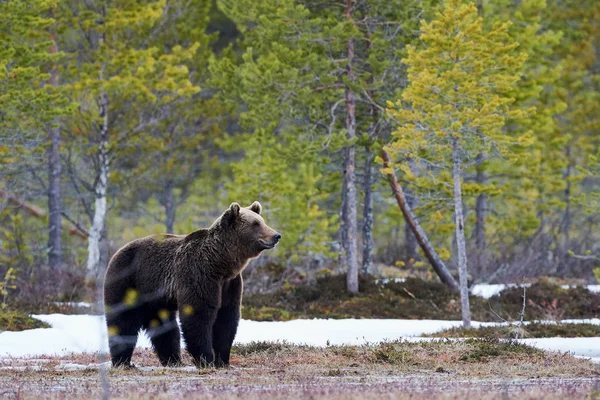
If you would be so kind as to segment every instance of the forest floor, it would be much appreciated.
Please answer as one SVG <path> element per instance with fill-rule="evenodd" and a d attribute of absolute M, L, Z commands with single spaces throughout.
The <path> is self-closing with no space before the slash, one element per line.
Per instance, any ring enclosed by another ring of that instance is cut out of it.
<path fill-rule="evenodd" d="M 360 293 L 352 294 L 347 292 L 345 275 L 334 275 L 318 279 L 314 282 L 296 285 L 265 293 L 249 293 L 244 295 L 242 312 L 243 318 L 258 321 L 284 321 L 297 319 L 328 318 L 338 319 L 355 318 L 461 320 L 460 295 L 450 290 L 442 283 L 411 278 L 400 280 L 378 280 L 371 276 L 360 276 Z M 547 279 L 541 279 L 525 287 L 526 301 L 524 319 L 528 321 L 596 318 L 600 313 L 600 292 L 591 291 L 589 287 L 566 287 Z M 518 321 L 522 312 L 524 288 L 512 285 L 492 285 L 504 289 L 481 296 L 472 293 L 469 300 L 473 320 L 485 322 Z"/>
<path fill-rule="evenodd" d="M 59 357 L 9 358 L 0 360 L 0 396 L 4 398 L 98 398 L 102 390 L 101 370 L 105 372 L 111 398 L 139 399 L 205 398 L 228 399 L 304 398 L 317 399 L 409 399 L 413 398 L 444 399 L 462 398 L 497 399 L 551 399 L 600 398 L 600 365 L 565 354 L 547 352 L 510 341 L 471 339 L 463 341 L 441 341 L 413 343 L 400 341 L 358 346 L 338 346 L 316 347 L 264 342 L 235 346 L 232 355 L 232 366 L 227 369 L 197 369 L 191 366 L 189 358 L 185 359 L 186 368 L 161 368 L 150 350 L 136 349 L 133 362 L 139 367 L 131 370 L 108 369 L 106 363 L 101 363 L 97 354 L 77 354 Z"/>

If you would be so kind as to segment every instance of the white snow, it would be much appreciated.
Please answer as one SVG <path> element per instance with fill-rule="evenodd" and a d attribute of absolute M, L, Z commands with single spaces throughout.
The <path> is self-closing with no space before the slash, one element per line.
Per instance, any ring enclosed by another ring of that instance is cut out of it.
<path fill-rule="evenodd" d="M 92 306 L 90 303 L 86 302 L 54 302 L 54 304 L 61 306 L 75 307 L 86 308 L 91 308 Z"/>
<path fill-rule="evenodd" d="M 361 344 L 400 339 L 415 341 L 432 339 L 418 336 L 461 325 L 461 321 L 423 320 L 350 319 L 338 320 L 312 319 L 314 320 L 296 320 L 284 322 L 262 322 L 247 320 L 241 320 L 235 343 L 241 344 L 256 341 L 286 341 L 292 343 L 318 346 L 348 344 Z M 103 316 L 50 314 L 52 315 L 32 315 L 36 318 L 50 324 L 53 328 L 0 333 L 0 357 L 15 357 L 92 352 L 107 352 L 106 328 Z M 548 338 L 546 339 L 523 339 L 522 342 L 547 350 L 566 352 L 571 352 L 576 355 L 600 359 L 600 338 Z M 137 347 L 150 348 L 150 342 L 143 333 L 139 335 Z M 565 320 L 564 323 L 590 323 L 600 325 L 600 318 L 584 320 Z M 503 324 L 473 322 L 473 327 Z"/>
<path fill-rule="evenodd" d="M 509 284 L 477 284 L 472 286 L 470 290 L 472 295 L 479 296 L 488 299 L 495 295 L 496 295 L 506 288 L 523 287 L 529 287 L 532 285 L 530 283 L 526 283 L 520 284 L 511 283 Z M 600 285 L 587 285 L 586 288 L 592 292 L 596 293 L 600 293 Z M 566 289 L 576 287 L 575 285 L 561 285 L 562 288 Z"/>
<path fill-rule="evenodd" d="M 483 298 L 488 299 L 499 293 L 508 287 L 516 287 L 516 284 L 477 284 L 472 286 L 470 290 L 472 295 L 478 296 Z M 528 283 L 524 285 L 529 286 Z"/>

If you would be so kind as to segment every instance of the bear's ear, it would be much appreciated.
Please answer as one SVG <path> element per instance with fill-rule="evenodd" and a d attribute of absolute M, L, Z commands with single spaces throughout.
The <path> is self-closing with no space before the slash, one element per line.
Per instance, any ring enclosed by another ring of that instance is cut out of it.
<path fill-rule="evenodd" d="M 250 208 L 248 209 L 260 215 L 262 211 L 262 207 L 260 203 L 258 201 L 254 201 L 251 206 L 247 207 Z"/>
<path fill-rule="evenodd" d="M 232 223 L 238 219 L 240 214 L 240 208 L 241 208 L 239 204 L 234 202 L 230 206 L 225 212 L 222 217 L 222 221 L 228 223 Z"/>

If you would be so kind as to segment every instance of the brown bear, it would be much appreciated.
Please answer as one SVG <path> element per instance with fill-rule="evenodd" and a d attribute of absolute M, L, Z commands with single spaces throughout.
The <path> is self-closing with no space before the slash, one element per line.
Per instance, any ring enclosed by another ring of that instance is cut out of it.
<path fill-rule="evenodd" d="M 139 329 L 144 329 L 150 338 L 154 350 L 163 366 L 180 365 L 180 334 L 176 316 L 178 311 L 186 347 L 197 366 L 212 366 L 223 367 L 229 364 L 230 352 L 239 322 L 243 285 L 241 273 L 251 259 L 258 257 L 262 251 L 275 247 L 282 236 L 266 225 L 261 215 L 261 203 L 255 202 L 245 209 L 234 203 L 207 229 L 201 229 L 186 235 L 155 235 L 132 241 L 120 249 L 111 259 L 106 274 L 104 288 L 104 298 L 109 339 L 109 347 L 113 366 L 131 367 L 131 360 Z"/>

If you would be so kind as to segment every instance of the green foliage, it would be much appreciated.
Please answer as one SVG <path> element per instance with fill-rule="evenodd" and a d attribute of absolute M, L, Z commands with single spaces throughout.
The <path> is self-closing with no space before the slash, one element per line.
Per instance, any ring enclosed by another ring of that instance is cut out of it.
<path fill-rule="evenodd" d="M 458 136 L 462 150 L 464 206 L 469 259 L 475 260 L 473 234 L 481 216 L 474 212 L 477 197 L 485 194 L 484 222 L 487 249 L 472 277 L 515 280 L 525 275 L 570 275 L 600 281 L 593 254 L 598 254 L 600 215 L 599 175 L 600 83 L 598 72 L 600 4 L 593 0 L 492 0 L 478 2 L 479 10 L 465 1 L 365 0 L 355 3 L 352 20 L 338 4 L 298 0 L 126 0 L 83 2 L 76 0 L 9 0 L 0 3 L 0 187 L 44 209 L 47 203 L 47 131 L 58 124 L 61 128 L 62 187 L 65 215 L 88 231 L 98 178 L 102 120 L 99 98 L 108 94 L 109 177 L 107 230 L 112 251 L 130 239 L 165 230 L 169 204 L 174 205 L 174 232 L 183 234 L 210 223 L 232 202 L 262 201 L 268 223 L 284 234 L 280 247 L 266 256 L 283 267 L 279 275 L 298 270 L 298 275 L 313 276 L 303 270 L 325 266 L 334 271 L 338 254 L 344 149 L 353 144 L 357 150 L 357 184 L 364 191 L 366 148 L 373 152 L 386 143 L 395 159 L 395 173 L 414 203 L 414 210 L 441 257 L 453 268 L 452 215 L 447 211 L 450 195 L 450 138 Z M 384 180 L 378 174 L 373 184 L 376 269 L 401 276 L 433 277 L 423 256 L 405 249 L 403 219 Z M 35 280 L 47 252 L 44 220 L 2 208 L 0 226 L 2 275 L 11 268 L 24 283 Z M 314 315 L 369 315 L 373 307 L 392 317 L 398 306 L 414 300 L 385 293 L 381 299 L 346 298 L 342 305 L 320 304 Z M 244 311 L 261 319 L 288 319 L 314 311 L 279 308 L 274 301 Z M 85 243 L 64 233 L 65 259 L 77 270 L 86 254 Z M 346 140 L 346 89 L 356 96 L 357 140 Z M 431 298 L 442 314 L 451 297 Z M 535 313 L 552 313 L 552 298 L 549 303 Z M 352 60 L 347 59 L 349 40 L 356 50 Z"/>
<path fill-rule="evenodd" d="M 64 55 L 58 52 L 52 52 L 53 42 L 52 32 L 55 28 L 55 19 L 51 17 L 59 5 L 57 0 L 12 0 L 0 3 L 0 37 L 2 38 L 0 48 L 0 101 L 2 108 L 2 123 L 18 122 L 21 128 L 27 123 L 43 124 L 49 122 L 54 118 L 70 111 L 70 105 L 56 88 L 45 84 L 50 78 L 50 70 L 55 63 L 62 59 Z"/>
<path fill-rule="evenodd" d="M 244 34 L 241 46 L 246 48 L 238 66 L 228 57 L 214 61 L 211 70 L 215 76 L 214 81 L 227 95 L 224 100 L 245 107 L 240 112 L 241 133 L 220 142 L 222 147 L 233 152 L 243 152 L 245 158 L 232 164 L 233 180 L 228 186 L 229 199 L 247 203 L 257 199 L 263 203 L 268 222 L 284 233 L 280 248 L 285 258 L 292 262 L 300 261 L 306 257 L 331 257 L 331 237 L 336 228 L 337 213 L 324 210 L 322 204 L 331 201 L 331 195 L 337 185 L 331 187 L 334 169 L 326 169 L 327 158 L 320 154 L 323 149 L 338 149 L 344 133 L 337 128 L 325 137 L 316 125 L 307 130 L 305 123 L 314 124 L 325 117 L 326 107 L 331 105 L 340 94 L 339 90 L 325 91 L 318 97 L 312 91 L 318 85 L 332 85 L 336 80 L 335 76 L 327 76 L 334 66 L 323 54 L 323 48 L 313 40 L 323 35 L 343 34 L 335 20 L 312 16 L 308 9 L 291 1 L 276 4 L 266 1 L 238 1 L 226 7 L 222 4 L 222 10 L 233 19 Z M 304 32 L 297 38 L 297 31 Z"/>
<path fill-rule="evenodd" d="M 12 310 L 4 307 L 0 308 L 0 331 L 21 331 L 29 329 L 50 328 L 50 326 L 46 323 L 31 317 L 21 311 Z"/>
<path fill-rule="evenodd" d="M 448 169 L 451 163 L 450 150 L 451 139 L 456 137 L 460 139 L 461 156 L 467 162 L 481 152 L 491 153 L 496 152 L 509 161 L 518 160 L 518 153 L 514 152 L 514 144 L 525 146 L 530 142 L 530 135 L 509 136 L 501 129 L 508 118 L 520 119 L 528 115 L 525 111 L 512 108 L 513 98 L 507 95 L 513 89 L 520 78 L 520 72 L 527 55 L 523 53 L 514 56 L 513 51 L 518 45 L 508 34 L 509 23 L 497 24 L 488 32 L 484 34 L 481 19 L 477 17 L 477 10 L 473 4 L 463 5 L 459 0 L 446 1 L 443 13 L 439 13 L 431 23 L 422 23 L 421 34 L 424 48 L 420 50 L 409 46 L 407 58 L 409 85 L 396 105 L 390 104 L 390 114 L 399 124 L 393 135 L 395 139 L 386 149 L 407 159 L 429 161 L 441 169 Z M 440 172 L 443 181 L 447 176 Z"/>
<path fill-rule="evenodd" d="M 534 355 L 540 355 L 544 351 L 524 344 L 517 341 L 510 341 L 500 340 L 493 338 L 489 338 L 487 339 L 467 339 L 466 344 L 474 346 L 465 353 L 458 359 L 461 361 L 478 362 L 493 357 L 497 357 L 506 356 L 510 354 L 518 354 L 531 356 Z"/>
<path fill-rule="evenodd" d="M 23 215 L 16 213 L 10 213 L 6 211 L 2 213 L 3 224 L 2 231 L 3 242 L 2 240 L 2 252 L 0 255 L 0 262 L 7 266 L 7 275 L 9 270 L 14 270 L 15 267 L 22 267 L 26 265 L 30 265 L 33 261 L 32 249 L 28 245 L 29 243 L 24 239 L 25 231 L 23 221 Z"/>

